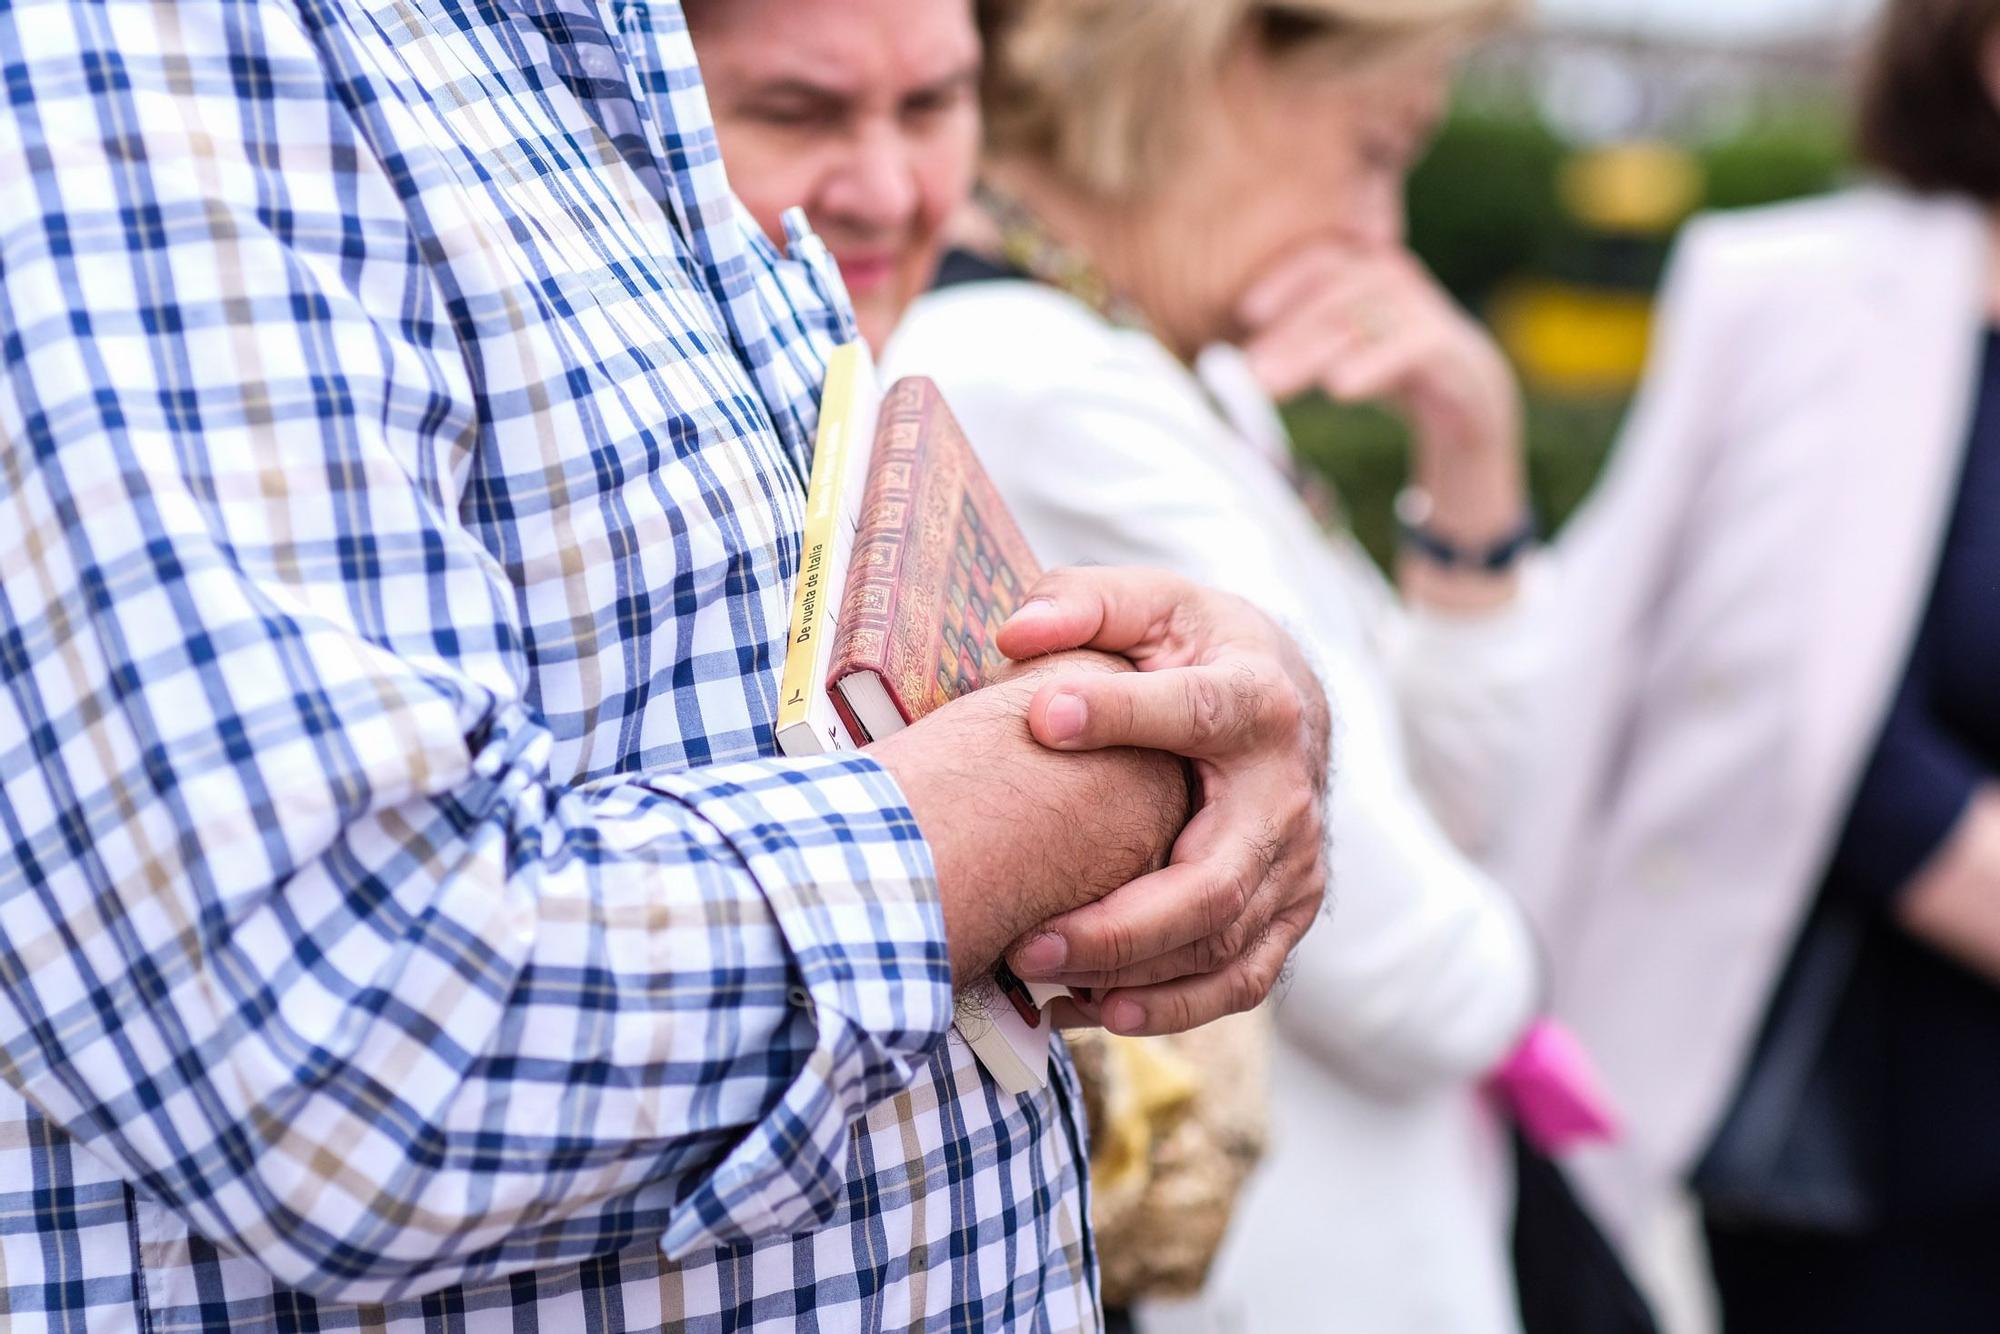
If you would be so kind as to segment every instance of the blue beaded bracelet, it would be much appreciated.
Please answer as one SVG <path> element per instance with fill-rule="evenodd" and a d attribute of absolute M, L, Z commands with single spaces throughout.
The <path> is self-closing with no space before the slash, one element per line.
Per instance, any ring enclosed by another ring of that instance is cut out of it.
<path fill-rule="evenodd" d="M 1465 569 L 1497 574 L 1511 568 L 1539 539 L 1539 524 L 1532 506 L 1525 510 L 1518 524 L 1492 543 L 1471 547 L 1462 546 L 1432 531 L 1427 525 L 1433 508 L 1429 495 L 1413 487 L 1404 489 L 1396 498 L 1394 509 L 1401 543 L 1434 564 L 1450 569 Z"/>

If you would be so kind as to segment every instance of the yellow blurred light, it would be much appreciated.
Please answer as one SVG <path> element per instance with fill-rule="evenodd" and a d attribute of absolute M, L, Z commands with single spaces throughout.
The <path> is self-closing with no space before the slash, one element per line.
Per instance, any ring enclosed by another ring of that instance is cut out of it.
<path fill-rule="evenodd" d="M 1652 302 L 1644 293 L 1586 288 L 1537 280 L 1519 283 L 1501 293 L 1490 312 L 1495 332 L 1523 375 L 1535 388 L 1575 395 L 1627 392 L 1636 384 L 1644 369 L 1651 332 Z"/>
<path fill-rule="evenodd" d="M 1569 213 L 1587 226 L 1605 232 L 1645 235 L 1665 234 L 1700 206 L 1705 186 L 1701 166 L 1689 152 L 1674 145 L 1651 141 L 1634 141 L 1579 153 L 1564 164 L 1559 181 L 1559 194 Z"/>

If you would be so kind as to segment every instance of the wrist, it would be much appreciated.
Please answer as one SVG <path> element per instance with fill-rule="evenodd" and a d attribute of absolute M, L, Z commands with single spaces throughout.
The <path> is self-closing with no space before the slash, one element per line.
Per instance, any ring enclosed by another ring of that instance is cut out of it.
<path fill-rule="evenodd" d="M 1499 494 L 1483 497 L 1476 511 L 1463 506 L 1455 510 L 1441 503 L 1423 485 L 1411 485 L 1398 494 L 1394 502 L 1397 527 L 1405 555 L 1446 570 L 1494 576 L 1509 573 L 1538 540 L 1538 524 L 1532 508 L 1519 488 L 1508 488 Z"/>
<path fill-rule="evenodd" d="M 1412 463 L 1410 485 L 1398 500 L 1398 519 L 1413 518 L 1422 527 L 1458 545 L 1490 545 L 1518 527 L 1529 506 L 1526 472 L 1517 430 L 1483 433 L 1478 443 L 1440 444 L 1435 436 L 1418 435 Z M 1412 492 L 1424 501 L 1422 515 L 1410 517 L 1403 512 Z"/>
<path fill-rule="evenodd" d="M 913 817 L 931 851 L 948 952 L 956 987 L 986 974 L 1024 925 L 1014 920 L 1022 899 L 1032 898 L 1033 880 L 1025 879 L 1017 897 L 990 892 L 1003 873 L 1012 839 L 989 785 L 1009 771 L 1016 757 L 1035 745 L 1026 726 L 1026 710 L 1034 688 L 1032 682 L 1018 679 L 987 687 L 868 747 L 904 792 Z"/>

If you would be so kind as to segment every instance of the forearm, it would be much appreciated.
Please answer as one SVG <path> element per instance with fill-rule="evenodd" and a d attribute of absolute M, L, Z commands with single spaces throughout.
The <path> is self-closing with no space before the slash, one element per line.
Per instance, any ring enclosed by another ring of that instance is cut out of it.
<path fill-rule="evenodd" d="M 1903 927 L 1914 935 L 2000 984 L 2000 784 L 1990 783 L 1975 796 L 1949 838 L 1919 871 L 1896 903 L 1896 916 Z"/>
<path fill-rule="evenodd" d="M 1123 660 L 1095 653 L 1071 653 L 1038 662 L 993 687 L 957 702 L 870 749 L 901 786 L 932 850 L 955 978 L 962 984 L 986 972 L 1010 943 L 1032 927 L 1097 898 L 1164 864 L 1189 815 L 1191 795 L 1183 761 L 1164 753 L 1124 749 L 1059 754 L 1035 743 L 1025 717 L 1036 688 L 1052 672 L 1132 670 Z"/>
<path fill-rule="evenodd" d="M 1476 414 L 1457 402 L 1428 404 L 1411 413 L 1415 436 L 1411 482 L 1430 497 L 1432 509 L 1425 526 L 1460 548 L 1489 548 L 1516 530 L 1529 506 L 1524 457 L 1524 416 L 1519 392 L 1497 351 L 1480 361 L 1476 378 L 1486 383 L 1474 400 L 1487 406 Z M 1414 602 L 1448 612 L 1474 612 L 1497 608 L 1512 599 L 1519 583 L 1514 569 L 1498 572 L 1444 567 L 1408 553 L 1398 563 L 1398 581 L 1405 596 Z"/>

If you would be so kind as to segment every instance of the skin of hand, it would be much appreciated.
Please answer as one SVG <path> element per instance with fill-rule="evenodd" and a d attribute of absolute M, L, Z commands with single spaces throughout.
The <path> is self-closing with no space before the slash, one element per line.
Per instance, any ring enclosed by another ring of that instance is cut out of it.
<path fill-rule="evenodd" d="M 955 980 L 961 988 L 990 972 L 1007 945 L 1039 923 L 1073 910 L 1163 866 L 1191 811 L 1191 788 L 1184 763 L 1170 754 L 1118 746 L 1082 754 L 1057 754 L 1037 743 L 1028 724 L 1031 703 L 1045 683 L 1083 681 L 1133 671 L 1131 663 L 1108 654 L 1064 653 L 1004 674 L 999 682 L 956 701 L 867 749 L 899 783 L 932 850 Z"/>
<path fill-rule="evenodd" d="M 1414 445 L 1413 479 L 1435 503 L 1428 526 L 1449 540 L 1476 547 L 1500 540 L 1518 524 L 1526 506 L 1521 396 L 1510 366 L 1484 328 L 1457 305 L 1416 258 L 1399 247 L 1358 248 L 1321 242 L 1300 250 L 1265 274 L 1245 295 L 1237 313 L 1247 333 L 1243 346 L 1255 376 L 1279 401 L 1315 387 L 1342 403 L 1383 402 L 1403 415 L 1411 425 Z M 1514 575 L 1443 569 L 1414 558 L 1401 571 L 1406 592 L 1431 604 L 1469 611 L 1498 605 L 1513 597 Z"/>
<path fill-rule="evenodd" d="M 1989 784 L 1976 795 L 1948 840 L 1920 870 L 1896 904 L 1896 915 L 1905 930 L 2000 984 L 2000 785 Z"/>
<path fill-rule="evenodd" d="M 1173 847 L 1171 864 L 1039 925 L 1007 955 L 1018 975 L 1088 990 L 1087 998 L 1058 1012 L 1058 1023 L 1099 1022 L 1122 1035 L 1181 1032 L 1258 1005 L 1275 986 L 1293 949 L 1320 912 L 1326 877 L 1323 844 L 1330 716 L 1323 690 L 1293 640 L 1248 602 L 1151 569 L 1080 568 L 1050 572 L 999 634 L 1001 651 L 1020 660 L 1081 646 L 1124 655 L 1139 669 L 1138 675 L 1067 675 L 1040 683 L 1027 715 L 1035 740 L 1065 753 L 1136 745 L 1190 759 L 1201 804 Z"/>

